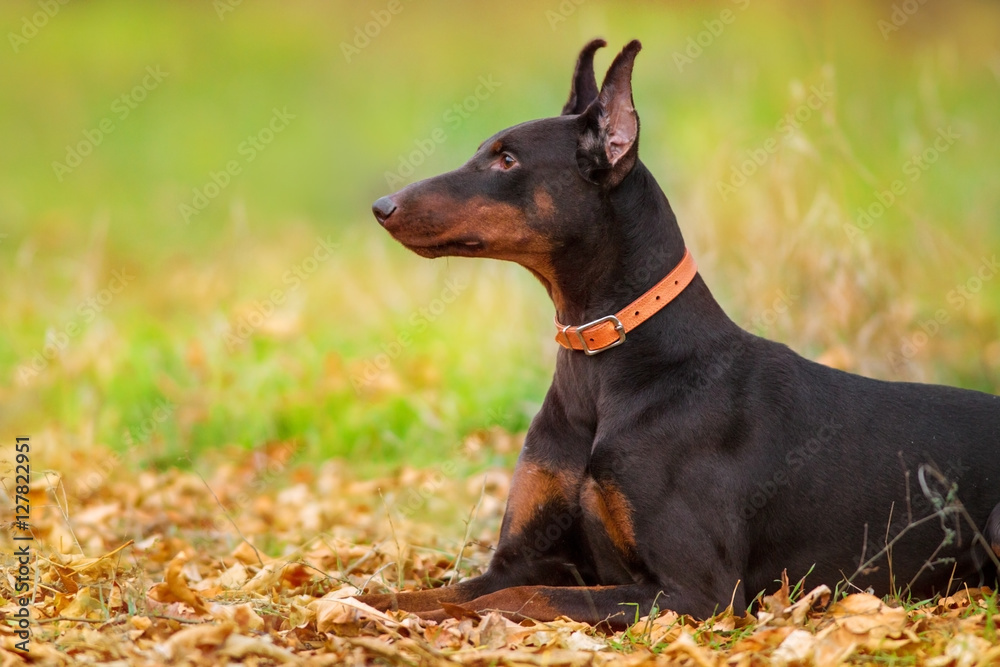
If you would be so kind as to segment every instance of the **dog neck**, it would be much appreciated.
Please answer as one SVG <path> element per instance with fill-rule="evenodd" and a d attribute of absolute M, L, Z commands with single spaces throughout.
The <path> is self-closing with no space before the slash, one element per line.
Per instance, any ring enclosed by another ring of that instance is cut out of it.
<path fill-rule="evenodd" d="M 608 197 L 607 209 L 599 214 L 611 218 L 611 224 L 605 226 L 607 237 L 592 239 L 593 248 L 565 248 L 553 262 L 557 278 L 550 291 L 555 306 L 557 320 L 565 324 L 581 324 L 615 313 L 648 291 L 678 265 L 685 253 L 685 243 L 675 217 L 665 196 L 652 175 L 641 162 L 637 162 L 631 173 Z M 698 300 L 707 300 L 718 307 L 702 281 L 697 276 L 687 290 L 698 294 Z M 667 311 L 681 310 L 676 303 L 668 306 Z"/>

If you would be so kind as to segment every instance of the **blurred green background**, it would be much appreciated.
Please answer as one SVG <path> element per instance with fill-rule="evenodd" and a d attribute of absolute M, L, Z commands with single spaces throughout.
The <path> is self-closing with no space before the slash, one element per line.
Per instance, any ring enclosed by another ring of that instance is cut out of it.
<path fill-rule="evenodd" d="M 0 3 L 0 316 L 0 428 L 6 440 L 29 433 L 42 460 L 69 477 L 95 460 L 93 453 L 110 447 L 132 466 L 178 464 L 223 445 L 295 440 L 305 461 L 345 455 L 361 474 L 403 462 L 422 465 L 456 456 L 464 439 L 488 428 L 523 431 L 544 395 L 556 356 L 545 290 L 522 268 L 491 261 L 421 259 L 398 246 L 373 222 L 369 204 L 405 183 L 460 166 L 484 137 L 520 121 L 559 113 L 579 47 L 597 35 L 611 42 L 598 56 L 599 79 L 616 50 L 633 37 L 643 41 L 633 84 L 642 126 L 640 155 L 670 197 L 705 278 L 733 319 L 816 360 L 876 377 L 949 383 L 1000 392 L 1000 279 L 990 267 L 1000 242 L 1000 6 L 992 2 L 739 2 L 603 3 L 596 0 L 504 3 L 362 2 L 135 2 L 38 0 Z M 904 188 L 882 207 L 895 180 Z"/>

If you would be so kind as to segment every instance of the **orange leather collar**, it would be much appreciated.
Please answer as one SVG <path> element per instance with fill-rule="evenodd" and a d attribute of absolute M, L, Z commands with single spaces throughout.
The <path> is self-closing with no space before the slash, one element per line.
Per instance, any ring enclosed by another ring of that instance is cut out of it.
<path fill-rule="evenodd" d="M 697 272 L 697 266 L 689 250 L 685 249 L 685 254 L 677 266 L 647 292 L 614 315 L 606 316 L 585 324 L 576 326 L 563 325 L 556 319 L 555 324 L 559 331 L 554 339 L 565 348 L 582 351 L 589 355 L 593 355 L 624 343 L 627 333 L 644 322 L 677 297 L 690 283 Z"/>

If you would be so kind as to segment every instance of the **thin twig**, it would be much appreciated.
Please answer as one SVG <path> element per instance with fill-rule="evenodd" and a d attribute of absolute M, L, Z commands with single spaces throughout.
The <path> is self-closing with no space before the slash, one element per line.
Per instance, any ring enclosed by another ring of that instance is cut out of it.
<path fill-rule="evenodd" d="M 390 566 L 396 564 L 391 561 L 384 564 L 372 573 L 365 582 L 359 589 L 359 594 L 363 594 L 363 593 L 374 578 L 378 575 L 385 569 Z M 385 582 L 384 577 L 382 580 L 384 585 Z M 387 589 L 391 587 L 386 586 Z"/>
<path fill-rule="evenodd" d="M 973 519 L 957 496 L 957 489 L 934 466 L 922 465 L 918 468 L 918 479 L 924 496 L 933 503 L 937 500 L 939 507 L 934 512 L 915 521 L 910 521 L 892 540 L 887 542 L 885 547 L 862 564 L 846 581 L 850 584 L 860 574 L 885 554 L 890 558 L 890 583 L 895 590 L 891 559 L 892 548 L 910 531 L 934 519 L 938 519 L 946 534 L 931 556 L 925 562 L 907 585 L 906 590 L 909 590 L 916 579 L 925 570 L 953 559 L 947 558 L 934 560 L 938 553 L 954 538 L 954 534 L 949 534 L 947 519 L 953 515 L 963 517 L 973 532 L 973 543 L 979 543 L 997 568 L 1000 569 L 1000 559 L 992 550 L 988 542 Z M 952 487 L 947 498 L 943 498 L 929 487 L 925 477 L 929 474 L 944 485 Z M 887 526 L 886 538 L 890 531 Z M 892 511 L 890 511 L 890 526 Z"/>
<path fill-rule="evenodd" d="M 903 456 L 903 452 L 901 450 L 897 452 L 904 474 L 906 490 L 907 519 L 907 523 L 912 523 L 913 518 L 911 501 L 910 478 L 910 472 L 905 463 Z"/>
<path fill-rule="evenodd" d="M 895 579 L 893 572 L 892 548 L 888 541 L 895 505 L 895 501 L 891 502 L 885 537 L 885 541 L 887 545 L 887 552 L 886 554 L 889 573 L 890 590 L 894 595 L 896 594 Z"/>
<path fill-rule="evenodd" d="M 865 561 L 865 557 L 867 552 L 868 540 L 868 532 L 869 526 L 868 522 L 865 522 L 864 527 L 864 532 L 862 552 L 859 562 L 858 570 L 861 570 Z"/>
<path fill-rule="evenodd" d="M 402 590 L 404 583 L 404 560 L 403 556 L 393 522 L 391 517 L 391 513 L 380 488 L 379 487 L 378 492 L 383 505 L 390 528 L 390 531 L 396 548 L 397 558 L 397 578 L 398 580 L 397 589 Z"/>
<path fill-rule="evenodd" d="M 162 614 L 144 614 L 150 618 L 155 618 L 172 621 L 184 624 L 201 624 L 210 623 L 212 619 L 191 619 L 185 618 Z"/>
<path fill-rule="evenodd" d="M 865 562 L 848 580 L 849 583 L 881 557 L 891 551 L 892 547 L 908 532 L 933 519 L 937 518 L 939 513 L 949 511 L 948 507 L 932 514 L 919 519 L 903 528 L 885 547 Z"/>
<path fill-rule="evenodd" d="M 226 509 L 218 497 L 203 476 L 196 470 L 193 472 L 199 477 L 222 511 L 224 515 L 234 528 L 243 542 L 245 542 L 254 552 L 258 560 L 258 563 L 261 568 L 266 567 L 259 552 L 255 546 L 242 532 L 234 519 Z"/>
<path fill-rule="evenodd" d="M 466 547 L 470 539 L 472 525 L 478 514 L 485 492 L 487 479 L 484 475 L 482 489 L 478 500 L 470 515 L 469 519 L 466 524 L 466 530 L 460 550 L 454 562 L 452 569 L 454 570 L 456 578 L 459 576 L 459 567 Z"/>
<path fill-rule="evenodd" d="M 66 617 L 61 616 L 38 620 L 33 622 L 39 625 L 65 621 L 66 622 L 76 622 L 94 624 L 101 624 L 105 623 L 107 619 L 92 619 L 86 618 Z"/>
<path fill-rule="evenodd" d="M 78 551 L 81 555 L 85 553 L 72 527 L 69 515 L 69 506 L 62 477 L 59 473 L 56 481 L 55 488 L 49 480 L 50 471 L 44 471 L 44 476 L 49 484 L 48 488 L 52 493 L 55 505 L 58 509 Z M 62 504 L 59 500 L 59 492 L 60 488 L 62 495 Z"/>

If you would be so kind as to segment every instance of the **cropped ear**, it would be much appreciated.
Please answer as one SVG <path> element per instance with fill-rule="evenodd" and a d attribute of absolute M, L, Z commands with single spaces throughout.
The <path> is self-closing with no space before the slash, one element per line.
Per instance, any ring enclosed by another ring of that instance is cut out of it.
<path fill-rule="evenodd" d="M 569 98 L 562 110 L 561 115 L 573 115 L 582 113 L 596 98 L 598 94 L 597 84 L 593 66 L 594 55 L 597 49 L 606 46 L 606 41 L 599 38 L 591 41 L 583 48 L 579 55 L 571 87 Z"/>
<path fill-rule="evenodd" d="M 632 96 L 631 77 L 635 58 L 641 47 L 639 40 L 632 40 L 615 58 L 607 73 L 597 98 L 581 115 L 581 129 L 577 153 L 577 160 L 582 173 L 588 180 L 610 187 L 618 185 L 632 169 L 637 159 L 638 147 L 639 119 L 634 107 Z"/>

